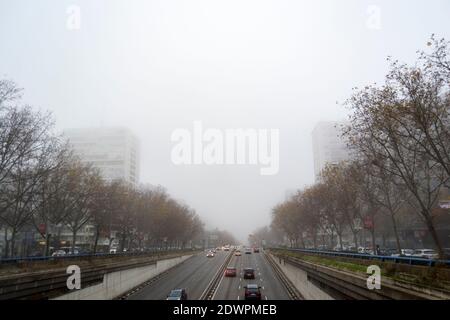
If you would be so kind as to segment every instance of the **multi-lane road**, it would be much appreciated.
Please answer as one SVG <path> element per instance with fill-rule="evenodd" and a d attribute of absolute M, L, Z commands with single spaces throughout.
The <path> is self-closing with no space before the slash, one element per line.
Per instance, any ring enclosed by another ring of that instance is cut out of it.
<path fill-rule="evenodd" d="M 225 261 L 230 252 L 226 251 L 217 251 L 215 257 L 211 258 L 206 258 L 206 252 L 198 254 L 170 270 L 148 285 L 142 288 L 129 296 L 128 299 L 139 300 L 161 300 L 166 299 L 167 295 L 172 289 L 179 288 L 186 288 L 189 300 L 198 300 Z M 262 251 L 260 253 L 242 254 L 242 256 L 233 256 L 227 266 L 232 266 L 237 268 L 237 277 L 224 277 L 223 274 L 213 297 L 216 300 L 244 300 L 244 285 L 251 283 L 257 284 L 261 287 L 262 299 L 275 299 L 280 300 L 289 299 L 289 295 L 269 264 Z M 255 279 L 249 280 L 243 278 L 243 269 L 247 267 L 255 268 Z"/>

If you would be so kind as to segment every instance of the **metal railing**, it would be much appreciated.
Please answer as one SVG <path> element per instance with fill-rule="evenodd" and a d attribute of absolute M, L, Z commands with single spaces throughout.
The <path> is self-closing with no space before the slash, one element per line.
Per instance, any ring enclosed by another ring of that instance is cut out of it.
<path fill-rule="evenodd" d="M 288 248 L 284 248 L 278 247 L 273 249 L 285 250 L 293 252 L 298 252 L 318 255 L 323 256 L 329 256 L 349 258 L 367 260 L 376 260 L 384 262 L 402 263 L 412 265 L 433 266 L 437 264 L 441 265 L 450 266 L 450 260 L 429 259 L 425 258 L 416 257 L 408 256 L 395 256 L 373 255 L 365 253 L 359 253 L 343 252 L 326 250 L 308 249 Z"/>
<path fill-rule="evenodd" d="M 0 264 L 11 264 L 27 262 L 49 261 L 62 260 L 89 259 L 96 257 L 102 257 L 109 258 L 107 257 L 128 256 L 142 256 L 147 255 L 162 254 L 170 252 L 195 250 L 190 248 L 180 249 L 173 249 L 152 250 L 129 252 L 106 253 L 84 254 L 68 254 L 60 256 L 47 256 L 25 257 L 0 258 Z"/>

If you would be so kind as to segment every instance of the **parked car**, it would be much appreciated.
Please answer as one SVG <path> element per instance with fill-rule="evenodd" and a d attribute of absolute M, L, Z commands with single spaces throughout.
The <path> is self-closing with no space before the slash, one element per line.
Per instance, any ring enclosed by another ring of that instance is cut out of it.
<path fill-rule="evenodd" d="M 170 292 L 166 300 L 187 300 L 187 294 L 186 289 L 182 288 L 178 289 L 175 289 Z"/>
<path fill-rule="evenodd" d="M 413 257 L 417 257 L 429 259 L 436 259 L 439 257 L 438 254 L 435 250 L 431 249 L 416 249 L 414 252 Z"/>
<path fill-rule="evenodd" d="M 255 279 L 255 272 L 253 268 L 245 268 L 244 271 L 244 279 Z"/>
<path fill-rule="evenodd" d="M 245 300 L 261 300 L 261 290 L 260 292 L 261 287 L 256 284 L 249 284 L 246 286 L 244 286 L 245 292 Z"/>
<path fill-rule="evenodd" d="M 396 257 L 401 256 L 407 256 L 405 257 L 412 256 L 414 254 L 414 250 L 412 249 L 401 249 L 401 254 L 398 253 L 396 249 L 395 252 L 390 255 Z"/>
<path fill-rule="evenodd" d="M 227 267 L 225 271 L 225 277 L 236 277 L 237 271 L 235 267 Z"/>
<path fill-rule="evenodd" d="M 76 255 L 80 254 L 80 250 L 82 250 L 78 247 L 75 247 L 72 253 L 72 247 L 62 247 L 59 249 L 65 251 L 67 255 Z"/>
<path fill-rule="evenodd" d="M 66 256 L 67 255 L 66 251 L 62 250 L 56 250 L 56 251 L 52 253 L 52 257 Z"/>

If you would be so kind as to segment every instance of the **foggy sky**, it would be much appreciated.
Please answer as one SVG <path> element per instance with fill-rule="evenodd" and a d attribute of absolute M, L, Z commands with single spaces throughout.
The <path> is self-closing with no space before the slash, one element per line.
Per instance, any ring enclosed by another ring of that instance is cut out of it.
<path fill-rule="evenodd" d="M 171 195 L 194 207 L 209 227 L 228 229 L 243 241 L 253 229 L 270 222 L 270 209 L 292 190 L 314 183 L 311 132 L 317 122 L 323 120 L 344 120 L 347 111 L 337 104 L 349 96 L 352 87 L 381 81 L 387 69 L 386 57 L 390 55 L 407 62 L 414 61 L 416 50 L 425 48 L 425 44 L 431 34 L 450 39 L 450 2 L 445 0 L 419 1 L 363 1 L 359 0 L 333 1 L 283 1 L 241 0 L 237 1 L 109 0 L 64 1 L 60 0 L 0 0 L 0 76 L 14 80 L 25 89 L 24 100 L 37 108 L 53 111 L 58 129 L 78 127 L 125 126 L 131 129 L 141 140 L 141 182 L 165 186 Z M 204 127 L 222 130 L 230 128 L 280 129 L 280 169 L 276 176 L 260 176 L 258 166 L 175 166 L 171 161 L 171 133 L 178 128 L 192 129 L 194 121 L 201 121 Z M 81 29 L 69 30 L 66 26 L 68 15 L 65 10 L 71 5 L 78 5 L 81 10 Z M 380 28 L 368 28 L 368 9 L 372 4 L 380 9 Z"/>

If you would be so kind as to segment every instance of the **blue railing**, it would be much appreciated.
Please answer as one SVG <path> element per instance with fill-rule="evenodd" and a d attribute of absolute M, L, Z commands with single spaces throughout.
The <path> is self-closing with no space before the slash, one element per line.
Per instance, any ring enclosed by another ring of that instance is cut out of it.
<path fill-rule="evenodd" d="M 172 249 L 152 250 L 147 251 L 127 252 L 107 253 L 85 254 L 69 254 L 61 256 L 48 256 L 26 257 L 18 257 L 6 258 L 0 259 L 0 264 L 11 264 L 25 262 L 45 261 L 56 260 L 62 260 L 79 259 L 97 257 L 106 257 L 127 256 L 131 256 L 150 255 L 158 253 L 162 253 L 167 252 L 181 250 L 173 248 Z M 191 250 L 191 248 L 186 248 L 183 250 Z"/>
<path fill-rule="evenodd" d="M 437 263 L 443 265 L 450 266 L 450 260 L 444 260 L 421 258 L 417 257 L 401 256 L 392 256 L 374 255 L 362 253 L 355 253 L 323 250 L 309 249 L 285 248 L 276 248 L 290 251 L 314 254 L 325 256 L 330 256 L 350 258 L 357 259 L 372 260 L 376 260 L 384 262 L 403 263 L 411 265 L 433 266 Z"/>

